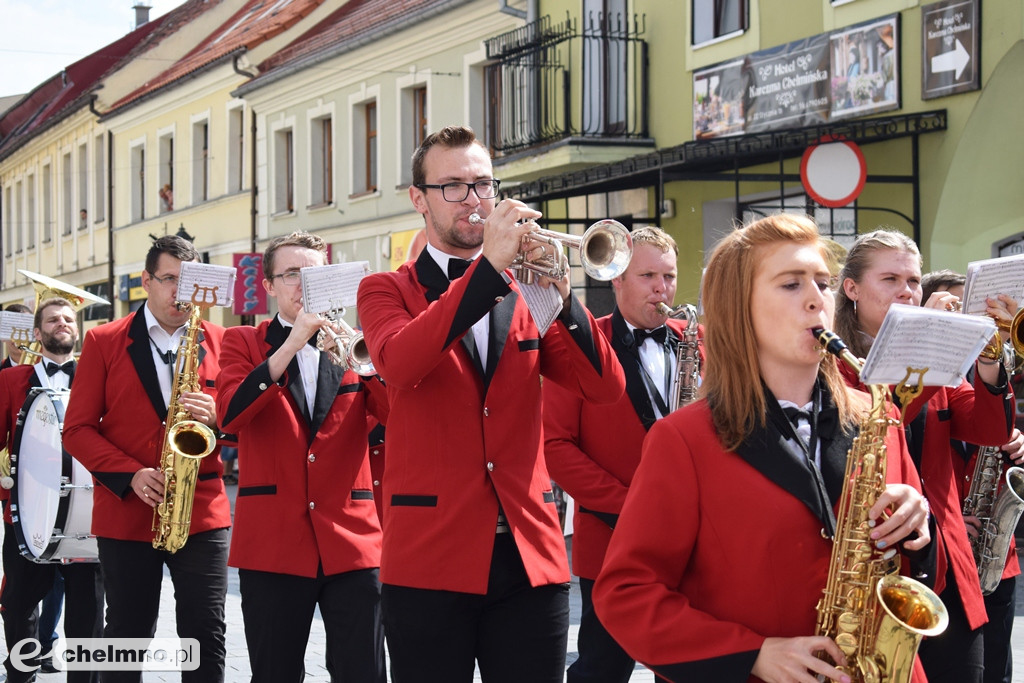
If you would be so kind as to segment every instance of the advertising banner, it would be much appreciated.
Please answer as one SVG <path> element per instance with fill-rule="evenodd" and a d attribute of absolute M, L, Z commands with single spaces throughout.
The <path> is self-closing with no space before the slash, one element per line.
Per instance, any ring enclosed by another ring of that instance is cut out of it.
<path fill-rule="evenodd" d="M 263 276 L 262 267 L 262 253 L 235 253 L 233 257 L 233 263 L 237 271 L 234 287 L 233 313 L 237 315 L 249 315 L 266 314 L 268 310 L 266 292 L 262 285 Z"/>

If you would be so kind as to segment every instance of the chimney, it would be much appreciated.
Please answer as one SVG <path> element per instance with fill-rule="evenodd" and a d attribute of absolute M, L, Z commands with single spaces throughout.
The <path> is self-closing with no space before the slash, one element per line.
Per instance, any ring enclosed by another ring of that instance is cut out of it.
<path fill-rule="evenodd" d="M 141 0 L 131 8 L 135 10 L 135 29 L 149 22 L 149 13 L 151 6 L 144 4 Z"/>

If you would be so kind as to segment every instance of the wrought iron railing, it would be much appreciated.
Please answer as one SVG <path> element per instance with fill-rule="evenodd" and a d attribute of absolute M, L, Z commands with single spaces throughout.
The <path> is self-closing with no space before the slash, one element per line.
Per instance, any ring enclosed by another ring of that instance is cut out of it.
<path fill-rule="evenodd" d="M 648 95 L 647 44 L 641 37 L 645 31 L 645 16 L 624 17 L 620 14 L 591 14 L 580 31 L 577 20 L 567 14 L 565 21 L 553 25 L 549 16 L 485 42 L 489 64 L 485 70 L 487 106 L 486 138 L 494 153 L 499 156 L 570 137 L 595 138 L 646 138 L 648 134 Z"/>

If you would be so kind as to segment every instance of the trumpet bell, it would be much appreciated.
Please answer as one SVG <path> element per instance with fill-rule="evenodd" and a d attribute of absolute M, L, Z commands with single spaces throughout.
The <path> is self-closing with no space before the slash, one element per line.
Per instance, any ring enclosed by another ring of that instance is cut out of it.
<path fill-rule="evenodd" d="M 580 258 L 585 271 L 591 278 L 601 281 L 609 281 L 621 275 L 629 265 L 633 249 L 631 236 L 627 228 L 616 220 L 604 219 L 595 223 L 586 230 L 580 241 Z"/>

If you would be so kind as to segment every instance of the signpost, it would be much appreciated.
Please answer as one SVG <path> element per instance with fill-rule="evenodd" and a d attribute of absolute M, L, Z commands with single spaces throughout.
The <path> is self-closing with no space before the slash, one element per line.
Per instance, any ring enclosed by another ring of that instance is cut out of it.
<path fill-rule="evenodd" d="M 980 81 L 979 0 L 945 0 L 922 7 L 922 99 L 928 99 L 980 89 Z"/>

